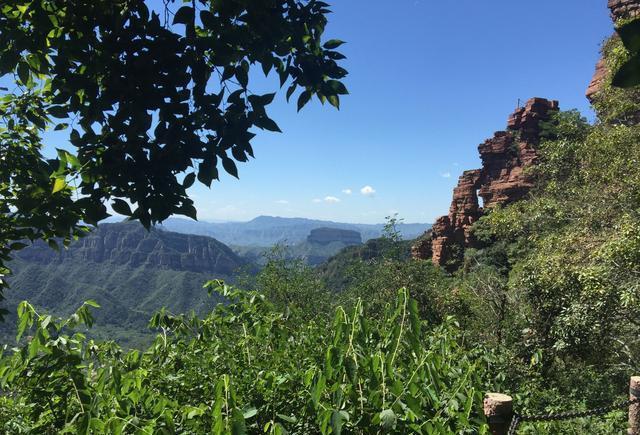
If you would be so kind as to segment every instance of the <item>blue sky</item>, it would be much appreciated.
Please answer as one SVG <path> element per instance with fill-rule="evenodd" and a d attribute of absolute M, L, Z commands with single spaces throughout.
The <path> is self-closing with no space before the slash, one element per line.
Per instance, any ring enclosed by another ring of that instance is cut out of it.
<path fill-rule="evenodd" d="M 190 189 L 202 220 L 248 220 L 259 215 L 318 218 L 349 222 L 376 223 L 395 212 L 407 222 L 429 222 L 447 212 L 457 178 L 462 171 L 480 166 L 476 146 L 505 125 L 518 100 L 535 96 L 558 99 L 562 109 L 576 108 L 591 117 L 584 93 L 593 72 L 601 42 L 613 31 L 605 0 L 538 0 L 531 2 L 508 0 L 439 0 L 326 0 L 333 8 L 326 36 L 347 41 L 340 49 L 348 58 L 343 64 L 350 74 L 345 81 L 351 93 L 343 99 L 340 112 L 314 101 L 297 114 L 295 106 L 286 104 L 282 90 L 269 112 L 284 132 L 280 134 L 261 132 L 253 142 L 257 158 L 239 166 L 240 180 L 225 176 L 210 189 L 200 186 Z"/>
<path fill-rule="evenodd" d="M 584 92 L 593 72 L 601 42 L 613 31 L 605 0 L 537 0 L 533 2 L 506 0 L 479 1 L 475 0 L 438 1 L 430 0 L 344 0 L 331 2 L 333 11 L 326 36 L 348 41 L 342 48 L 350 74 L 346 81 L 351 94 L 343 99 L 340 112 L 314 102 L 297 114 L 294 106 L 285 104 L 282 94 L 271 112 L 284 134 L 260 134 L 255 140 L 256 159 L 240 167 L 240 181 L 227 176 L 210 190 L 197 188 L 194 193 L 201 219 L 247 220 L 261 214 L 308 217 L 354 222 L 379 222 L 395 211 L 408 222 L 429 222 L 447 212 L 455 183 L 462 170 L 479 167 L 477 145 L 507 124 L 506 120 L 520 99 L 536 96 L 558 99 L 562 109 L 577 108 L 586 114 L 591 113 Z M 369 185 L 376 193 L 365 196 L 359 191 Z"/>

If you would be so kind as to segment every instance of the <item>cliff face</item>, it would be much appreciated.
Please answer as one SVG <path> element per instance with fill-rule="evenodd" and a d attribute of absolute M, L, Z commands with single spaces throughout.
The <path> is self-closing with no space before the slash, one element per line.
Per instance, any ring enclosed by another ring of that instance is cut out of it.
<path fill-rule="evenodd" d="M 483 210 L 499 204 L 505 205 L 523 198 L 533 186 L 533 182 L 526 169 L 535 164 L 537 156 L 536 147 L 539 142 L 540 130 L 540 121 L 548 120 L 551 114 L 558 109 L 558 102 L 539 98 L 531 98 L 523 107 L 518 109 L 509 117 L 507 130 L 496 132 L 493 137 L 478 146 L 483 168 L 463 172 L 453 193 L 453 198 L 448 215 L 438 218 L 432 228 L 430 237 L 422 237 L 411 250 L 414 258 L 424 259 L 431 258 L 436 265 L 454 268 L 461 258 L 465 248 L 474 246 L 475 242 L 471 233 L 471 226 L 483 215 Z M 479 204 L 479 196 L 483 201 L 483 208 Z"/>
<path fill-rule="evenodd" d="M 319 228 L 311 230 L 311 231 L 307 238 L 307 242 L 323 245 L 326 245 L 333 242 L 339 242 L 348 245 L 358 245 L 362 244 L 361 234 L 356 231 L 333 228 Z"/>
<path fill-rule="evenodd" d="M 161 269 L 212 273 L 231 276 L 236 269 L 245 263 L 225 245 L 210 237 L 187 235 L 154 229 L 148 232 L 140 225 L 136 223 L 101 224 L 97 230 L 73 243 L 68 250 L 54 251 L 43 244 L 37 243 L 16 254 L 19 259 L 42 264 L 60 263 L 67 260 L 100 263 L 108 262 L 133 267 L 148 266 Z"/>
<path fill-rule="evenodd" d="M 620 19 L 625 19 L 634 18 L 640 15 L 640 1 L 636 0 L 608 0 L 608 6 L 611 12 L 611 17 L 614 22 Z"/>
<path fill-rule="evenodd" d="M 640 16 L 640 0 L 608 0 L 608 6 L 610 10 L 612 20 L 615 24 L 619 20 L 625 20 L 638 17 Z M 596 65 L 594 74 L 586 92 L 586 96 L 592 104 L 596 96 L 603 86 L 608 72 L 604 59 L 600 58 Z"/>

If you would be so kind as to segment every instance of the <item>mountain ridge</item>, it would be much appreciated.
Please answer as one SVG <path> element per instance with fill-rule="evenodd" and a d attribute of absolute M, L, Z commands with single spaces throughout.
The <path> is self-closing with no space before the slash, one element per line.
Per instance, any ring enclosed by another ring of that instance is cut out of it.
<path fill-rule="evenodd" d="M 71 244 L 69 248 L 56 252 L 43 243 L 37 243 L 20 251 L 10 263 L 14 274 L 8 278 L 11 287 L 5 292 L 6 299 L 1 305 L 9 311 L 8 319 L 0 326 L 0 334 L 6 343 L 14 332 L 16 308 L 20 301 L 29 300 L 37 309 L 57 315 L 68 315 L 88 299 L 95 300 L 102 308 L 95 310 L 97 326 L 90 332 L 98 337 L 109 339 L 117 338 L 123 345 L 138 345 L 149 338 L 147 323 L 153 312 L 163 307 L 172 312 L 182 313 L 194 310 L 200 314 L 209 311 L 223 299 L 216 296 L 209 297 L 203 286 L 207 280 L 222 279 L 232 282 L 238 271 L 251 271 L 252 266 L 238 256 L 226 245 L 210 237 L 175 233 L 155 228 L 147 232 L 138 222 L 100 224 L 97 229 Z"/>
<path fill-rule="evenodd" d="M 361 234 L 363 242 L 380 237 L 383 232 L 385 224 L 355 224 L 304 218 L 291 218 L 261 215 L 247 222 L 234 222 L 218 223 L 177 218 L 169 218 L 160 227 L 172 231 L 187 234 L 195 234 L 213 237 L 226 245 L 267 247 L 279 244 L 287 244 L 292 245 L 304 242 L 311 230 L 323 227 L 357 231 Z M 420 223 L 401 223 L 396 226 L 405 239 L 414 239 L 430 228 L 432 224 Z"/>

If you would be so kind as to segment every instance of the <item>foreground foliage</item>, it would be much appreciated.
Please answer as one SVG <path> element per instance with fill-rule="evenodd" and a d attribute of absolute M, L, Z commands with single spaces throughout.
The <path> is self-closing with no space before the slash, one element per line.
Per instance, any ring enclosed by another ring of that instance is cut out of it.
<path fill-rule="evenodd" d="M 296 96 L 298 111 L 314 97 L 339 108 L 340 95 L 348 94 L 342 80 L 348 73 L 338 64 L 345 56 L 335 50 L 344 43 L 337 39 L 326 40 L 324 33 L 330 11 L 326 3 L 315 0 L 224 1 L 198 0 L 187 3 L 174 0 L 165 0 L 163 11 L 154 11 L 145 1 L 75 0 L 8 0 L 0 4 L 0 78 L 12 86 L 0 88 L 0 292 L 10 254 L 26 246 L 24 240 L 45 240 L 55 247 L 61 240 L 66 246 L 88 229 L 82 223 L 94 224 L 109 216 L 109 209 L 139 221 L 147 227 L 177 213 L 196 219 L 196 210 L 187 190 L 197 181 L 207 186 L 220 178 L 220 170 L 238 178 L 237 162 L 245 162 L 255 155 L 251 144 L 257 129 L 277 132 L 281 130 L 267 112 L 277 93 L 258 93 L 250 88 L 258 71 L 269 77 L 267 89 L 287 86 L 286 99 Z M 44 146 L 54 147 L 44 132 L 54 130 L 67 139 L 54 157 L 48 156 Z"/>
<path fill-rule="evenodd" d="M 40 314 L 27 302 L 20 305 L 18 338 L 25 333 L 31 334 L 18 348 L 5 350 L 0 362 L 0 379 L 4 393 L 0 408 L 0 423 L 8 432 L 129 433 L 325 433 L 485 433 L 481 407 L 488 367 L 494 360 L 480 347 L 470 352 L 461 346 L 463 337 L 453 318 L 436 327 L 419 320 L 417 304 L 404 289 L 399 291 L 395 303 L 388 306 L 382 320 L 367 320 L 361 300 L 348 312 L 338 306 L 332 323 L 320 317 L 304 322 L 284 314 L 258 293 L 238 291 L 219 282 L 210 282 L 207 287 L 234 302 L 219 306 L 205 318 L 157 312 L 150 325 L 161 330 L 152 346 L 144 352 L 136 350 L 125 352 L 114 343 L 98 343 L 73 330 L 82 324 L 91 326 L 90 301 L 67 320 Z"/>

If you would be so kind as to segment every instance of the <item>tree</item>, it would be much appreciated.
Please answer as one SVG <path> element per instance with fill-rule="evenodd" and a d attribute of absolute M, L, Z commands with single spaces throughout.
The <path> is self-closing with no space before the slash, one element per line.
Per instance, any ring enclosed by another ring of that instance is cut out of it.
<path fill-rule="evenodd" d="M 237 178 L 236 161 L 244 162 L 254 155 L 251 143 L 257 129 L 281 131 L 265 110 L 276 94 L 253 94 L 248 86 L 256 68 L 278 75 L 280 87 L 287 85 L 287 101 L 300 89 L 296 104 L 299 110 L 314 96 L 339 108 L 339 96 L 348 92 L 340 80 L 348 74 L 337 62 L 345 57 L 335 50 L 344 42 L 335 39 L 322 43 L 329 5 L 317 0 L 193 0 L 187 4 L 166 0 L 164 14 L 152 11 L 143 0 L 7 0 L 0 7 L 0 78 L 13 77 L 14 89 L 0 88 L 0 274 L 9 273 L 5 266 L 12 252 L 25 246 L 24 241 L 42 239 L 55 246 L 60 238 L 66 244 L 86 230 L 82 223 L 95 224 L 108 216 L 108 206 L 148 227 L 176 213 L 196 219 L 196 211 L 186 191 L 197 180 L 207 186 L 219 178 L 219 167 Z M 69 134 L 70 147 L 59 149 L 54 159 L 43 156 L 43 132 L 52 128 Z"/>

